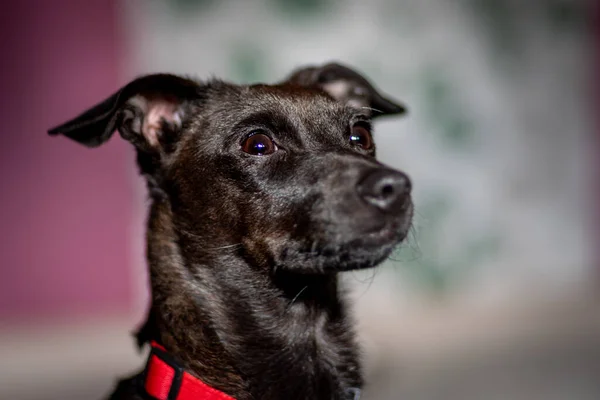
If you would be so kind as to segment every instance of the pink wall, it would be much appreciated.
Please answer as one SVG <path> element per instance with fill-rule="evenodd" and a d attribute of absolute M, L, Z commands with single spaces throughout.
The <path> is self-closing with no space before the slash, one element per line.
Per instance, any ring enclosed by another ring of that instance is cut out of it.
<path fill-rule="evenodd" d="M 63 137 L 48 137 L 46 129 L 71 117 L 115 91 L 119 84 L 119 58 L 121 40 L 116 21 L 116 0 L 36 0 L 3 3 L 0 15 L 0 47 L 2 54 L 0 77 L 2 131 L 0 135 L 0 319 L 32 320 L 38 317 L 73 316 L 112 312 L 127 312 L 132 304 L 130 240 L 133 190 L 131 184 L 133 156 L 126 144 L 115 139 L 102 148 L 90 150 Z"/>

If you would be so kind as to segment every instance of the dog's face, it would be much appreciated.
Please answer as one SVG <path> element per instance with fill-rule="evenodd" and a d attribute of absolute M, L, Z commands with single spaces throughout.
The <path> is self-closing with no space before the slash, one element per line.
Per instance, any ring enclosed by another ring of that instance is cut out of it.
<path fill-rule="evenodd" d="M 98 145 L 108 139 L 115 128 L 137 147 L 139 162 L 157 201 L 168 200 L 177 234 L 187 246 L 217 248 L 235 247 L 235 252 L 255 268 L 282 269 L 304 273 L 323 273 L 374 266 L 383 260 L 406 235 L 413 217 L 408 176 L 376 162 L 369 112 L 335 100 L 317 88 L 283 84 L 275 86 L 239 86 L 218 82 L 203 84 L 168 75 L 156 75 L 137 79 L 108 100 L 74 120 L 51 132 L 62 133 L 90 146 Z"/>
<path fill-rule="evenodd" d="M 218 231 L 219 238 L 212 237 L 210 242 L 224 245 L 241 243 L 246 256 L 255 264 L 297 269 L 308 272 L 367 267 L 379 263 L 406 234 L 411 218 L 410 184 L 406 176 L 374 161 L 375 148 L 371 134 L 368 114 L 334 101 L 317 91 L 264 86 L 254 86 L 249 88 L 231 87 L 213 92 L 182 133 L 182 141 L 167 174 L 169 195 L 176 204 L 185 228 L 200 234 Z"/>

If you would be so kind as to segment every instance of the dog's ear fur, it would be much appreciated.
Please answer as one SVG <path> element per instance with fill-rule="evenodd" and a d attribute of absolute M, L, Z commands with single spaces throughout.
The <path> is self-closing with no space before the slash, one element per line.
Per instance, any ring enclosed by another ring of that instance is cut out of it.
<path fill-rule="evenodd" d="M 398 102 L 387 98 L 383 95 L 365 78 L 362 75 L 348 67 L 335 63 L 329 63 L 320 67 L 310 66 L 296 70 L 284 83 L 298 84 L 304 86 L 310 86 L 317 87 L 330 95 L 334 99 L 356 107 L 368 107 L 372 109 L 374 117 L 385 115 L 403 114 L 407 112 L 404 105 Z"/>
<path fill-rule="evenodd" d="M 198 82 L 169 74 L 155 74 L 138 78 L 125 86 L 112 96 L 73 119 L 48 131 L 50 135 L 62 134 L 89 147 L 96 147 L 107 141 L 117 129 L 123 138 L 131 142 L 139 149 L 143 151 L 151 151 L 156 150 L 164 139 L 163 135 L 168 131 L 174 131 L 181 126 L 186 108 L 190 101 L 199 98 L 201 90 Z"/>

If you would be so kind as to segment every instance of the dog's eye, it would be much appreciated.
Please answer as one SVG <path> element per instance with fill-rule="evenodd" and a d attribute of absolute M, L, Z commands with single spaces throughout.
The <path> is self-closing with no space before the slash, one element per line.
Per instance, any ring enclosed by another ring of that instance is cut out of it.
<path fill-rule="evenodd" d="M 364 126 L 360 125 L 353 125 L 350 137 L 350 143 L 354 145 L 362 148 L 365 150 L 369 150 L 373 148 L 373 142 L 371 134 L 368 129 Z"/>
<path fill-rule="evenodd" d="M 265 134 L 261 133 L 257 131 L 251 134 L 246 138 L 242 144 L 242 150 L 247 153 L 252 155 L 259 156 L 268 155 L 274 153 L 277 149 L 275 144 L 270 137 Z"/>

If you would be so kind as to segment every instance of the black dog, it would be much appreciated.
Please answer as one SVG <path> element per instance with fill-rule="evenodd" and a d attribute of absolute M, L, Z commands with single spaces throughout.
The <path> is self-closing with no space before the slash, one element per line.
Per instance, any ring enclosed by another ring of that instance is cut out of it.
<path fill-rule="evenodd" d="M 120 383 L 110 399 L 326 399 L 356 399 L 363 383 L 354 338 L 338 288 L 337 272 L 376 266 L 405 238 L 412 219 L 411 185 L 407 175 L 376 162 L 371 127 L 371 117 L 403 112 L 403 107 L 383 98 L 364 78 L 346 67 L 331 63 L 324 67 L 303 69 L 281 84 L 241 86 L 215 80 L 203 83 L 167 74 L 150 75 L 134 80 L 105 101 L 48 133 L 62 134 L 93 148 L 107 141 L 115 129 L 136 148 L 140 173 L 146 178 L 152 201 L 148 223 L 147 248 L 153 302 L 145 325 L 139 335 L 140 342 L 153 341 L 153 349 L 145 371 Z M 359 93 L 331 89 L 334 81 L 361 88 Z M 360 94 L 358 104 L 348 93 Z M 323 79 L 319 71 L 328 71 Z"/>

